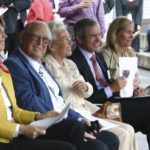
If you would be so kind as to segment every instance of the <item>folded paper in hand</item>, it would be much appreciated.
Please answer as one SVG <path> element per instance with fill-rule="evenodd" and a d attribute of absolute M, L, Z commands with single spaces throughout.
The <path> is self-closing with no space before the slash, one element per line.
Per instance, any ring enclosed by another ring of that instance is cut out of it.
<path fill-rule="evenodd" d="M 127 80 L 127 84 L 124 88 L 120 90 L 120 97 L 129 97 L 133 96 L 133 92 L 134 88 L 133 85 L 133 81 L 137 72 L 138 72 L 137 61 L 137 57 L 120 57 L 119 60 L 119 64 L 120 76 L 124 76 Z"/>
<path fill-rule="evenodd" d="M 66 107 L 61 111 L 59 115 L 55 117 L 51 117 L 36 121 L 33 122 L 29 125 L 32 125 L 46 128 L 46 129 L 54 124 L 55 124 L 61 121 L 68 112 L 68 111 L 70 107 L 70 103 L 66 104 Z"/>

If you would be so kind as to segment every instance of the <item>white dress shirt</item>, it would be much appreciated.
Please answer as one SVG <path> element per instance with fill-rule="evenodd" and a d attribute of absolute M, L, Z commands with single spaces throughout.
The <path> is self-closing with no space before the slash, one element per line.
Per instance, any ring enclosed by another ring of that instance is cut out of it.
<path fill-rule="evenodd" d="M 59 87 L 56 82 L 47 71 L 43 66 L 41 62 L 40 63 L 36 61 L 30 57 L 25 54 L 21 49 L 19 49 L 20 51 L 25 57 L 33 68 L 41 78 L 43 80 L 47 87 L 52 101 L 53 105 L 55 111 L 60 112 L 62 111 L 65 106 L 65 104 L 62 96 L 59 95 L 60 90 Z M 68 115 L 64 116 L 67 117 L 67 116 Z"/>
<path fill-rule="evenodd" d="M 113 94 L 109 86 L 105 87 L 101 84 L 100 83 L 96 78 L 96 76 L 93 66 L 91 59 L 93 55 L 95 55 L 94 51 L 93 53 L 91 53 L 81 48 L 79 48 L 81 52 L 84 56 L 90 68 L 94 78 L 96 84 L 98 89 L 100 89 L 104 88 L 105 93 L 107 96 L 107 98 L 110 98 Z M 105 77 L 99 64 L 97 62 L 99 72 L 100 72 L 102 79 L 105 80 Z"/>

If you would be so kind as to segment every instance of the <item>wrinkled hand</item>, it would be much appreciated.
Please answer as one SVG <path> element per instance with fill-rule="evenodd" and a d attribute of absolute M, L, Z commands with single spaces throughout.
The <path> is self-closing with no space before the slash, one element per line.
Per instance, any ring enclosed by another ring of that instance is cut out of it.
<path fill-rule="evenodd" d="M 110 83 L 110 87 L 113 93 L 115 92 L 119 92 L 121 89 L 125 87 L 127 83 L 127 79 L 124 77 L 120 77 L 116 79 L 116 81 L 115 79 L 111 85 Z"/>
<path fill-rule="evenodd" d="M 85 138 L 89 138 L 92 139 L 96 137 L 94 135 L 97 134 L 98 131 L 95 130 L 93 132 L 90 132 L 90 133 L 89 132 L 87 133 L 87 132 L 85 132 Z M 91 126 L 90 120 L 87 119 L 85 118 L 82 120 L 82 123 L 86 126 L 89 127 Z M 87 137 L 86 136 L 87 136 Z M 89 136 L 89 137 L 88 137 Z"/>
<path fill-rule="evenodd" d="M 72 86 L 73 87 L 73 91 L 74 90 L 77 92 L 86 92 L 88 90 L 88 86 L 82 81 L 81 81 L 77 80 L 79 81 L 75 81 Z"/>
<path fill-rule="evenodd" d="M 89 139 L 96 139 L 96 137 L 89 133 L 85 132 L 84 135 L 84 140 L 87 141 Z"/>
<path fill-rule="evenodd" d="M 42 135 L 45 135 L 46 133 L 46 129 L 36 126 L 24 125 L 20 125 L 19 131 L 20 133 L 21 134 L 31 139 L 34 139 Z"/>
<path fill-rule="evenodd" d="M 54 117 L 59 115 L 59 113 L 55 111 L 48 111 L 47 113 L 39 114 L 38 114 L 35 116 L 35 120 L 39 120 L 44 119 L 50 117 Z"/>
<path fill-rule="evenodd" d="M 77 4 L 77 8 L 80 9 L 87 8 L 91 5 L 92 1 L 93 0 L 81 0 L 83 1 L 79 4 Z"/>
<path fill-rule="evenodd" d="M 142 88 L 138 88 L 134 90 L 133 96 L 138 96 L 136 97 L 145 96 L 144 90 Z"/>

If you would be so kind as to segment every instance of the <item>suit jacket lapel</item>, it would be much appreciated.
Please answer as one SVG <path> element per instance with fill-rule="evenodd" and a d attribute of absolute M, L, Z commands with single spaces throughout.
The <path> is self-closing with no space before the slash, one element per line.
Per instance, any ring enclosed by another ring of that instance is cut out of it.
<path fill-rule="evenodd" d="M 46 100 L 49 96 L 50 98 L 51 99 L 49 92 L 47 88 L 47 87 L 44 82 L 40 77 L 36 71 L 34 69 L 29 63 L 23 55 L 18 51 L 18 53 L 16 53 L 20 56 L 18 56 L 22 61 L 27 69 L 28 71 L 29 69 L 29 73 L 33 75 L 35 79 L 39 82 L 39 87 L 40 85 L 43 92 L 43 95 L 45 95 Z M 52 101 L 50 100 L 50 105 L 53 107 Z"/>
<path fill-rule="evenodd" d="M 79 47 L 76 51 L 77 57 L 79 61 L 81 64 L 81 66 L 83 66 L 85 72 L 87 72 L 87 76 L 89 76 L 88 79 L 91 80 L 92 85 L 96 86 L 94 87 L 97 88 L 97 86 L 94 79 L 93 75 L 89 66 L 87 62 L 87 61 L 84 56 L 79 49 Z"/>

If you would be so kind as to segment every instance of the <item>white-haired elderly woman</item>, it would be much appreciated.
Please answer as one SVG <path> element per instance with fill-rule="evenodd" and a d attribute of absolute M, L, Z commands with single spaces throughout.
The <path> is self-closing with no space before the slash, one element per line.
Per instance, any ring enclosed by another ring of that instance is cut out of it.
<path fill-rule="evenodd" d="M 71 107 L 76 110 L 76 111 L 81 112 L 85 111 L 91 114 L 95 112 L 95 111 L 99 109 L 97 106 L 91 103 L 86 100 L 85 99 L 92 94 L 93 90 L 92 86 L 87 82 L 86 83 L 82 76 L 79 72 L 77 67 L 73 61 L 66 58 L 72 54 L 71 45 L 72 47 L 72 42 L 68 32 L 67 32 L 66 28 L 63 23 L 58 22 L 54 22 L 49 24 L 50 31 L 52 32 L 52 39 L 49 48 L 45 57 L 44 60 L 47 67 L 51 71 L 58 83 L 62 91 L 62 93 L 66 102 L 71 101 Z M 120 144 L 119 146 L 119 150 L 137 150 L 137 146 L 135 138 L 135 134 L 133 129 L 130 125 L 110 120 L 114 123 L 118 124 L 119 126 L 108 130 L 114 133 L 118 136 Z"/>

